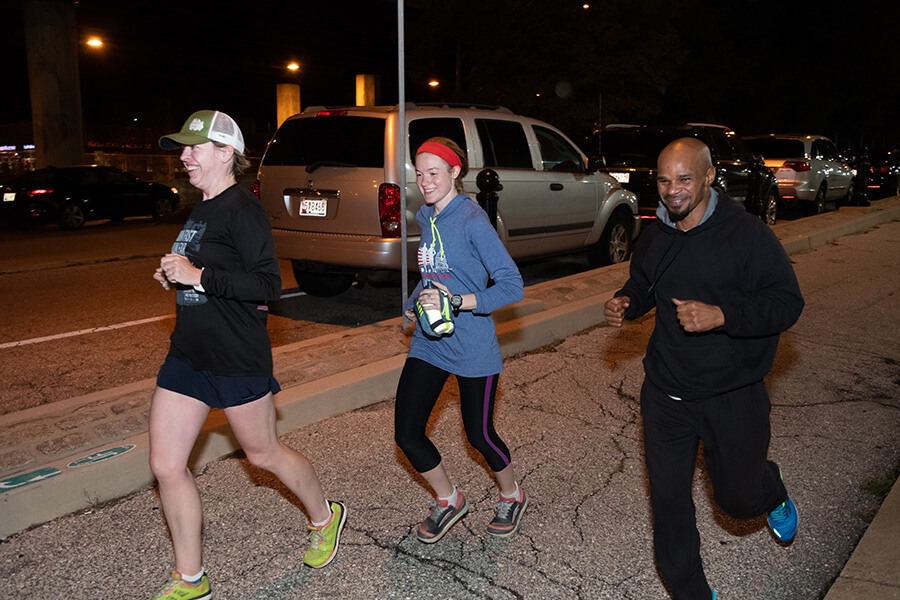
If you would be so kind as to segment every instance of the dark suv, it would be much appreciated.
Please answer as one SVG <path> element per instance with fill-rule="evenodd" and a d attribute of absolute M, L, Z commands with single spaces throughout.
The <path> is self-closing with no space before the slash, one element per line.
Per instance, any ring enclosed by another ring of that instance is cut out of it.
<path fill-rule="evenodd" d="M 659 153 L 670 142 L 681 137 L 694 137 L 704 142 L 710 149 L 716 172 L 714 186 L 745 206 L 748 211 L 758 216 L 770 226 L 776 222 L 778 201 L 778 184 L 773 174 L 757 156 L 727 127 L 703 124 L 688 124 L 680 127 L 660 127 L 629 125 L 611 125 L 604 128 L 600 138 L 601 168 L 637 195 L 641 220 L 654 219 L 659 202 L 656 181 L 656 164 Z"/>

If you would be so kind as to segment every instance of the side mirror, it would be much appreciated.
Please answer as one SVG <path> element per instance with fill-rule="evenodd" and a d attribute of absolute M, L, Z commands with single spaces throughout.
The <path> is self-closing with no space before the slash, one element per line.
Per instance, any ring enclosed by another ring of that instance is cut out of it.
<path fill-rule="evenodd" d="M 588 173 L 593 173 L 605 168 L 606 164 L 605 157 L 593 155 L 588 158 Z"/>

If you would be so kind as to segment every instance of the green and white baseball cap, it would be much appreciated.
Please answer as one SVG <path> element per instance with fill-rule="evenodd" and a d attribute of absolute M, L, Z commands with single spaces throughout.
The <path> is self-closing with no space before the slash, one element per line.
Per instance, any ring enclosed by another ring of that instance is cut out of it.
<path fill-rule="evenodd" d="M 179 132 L 163 136 L 159 140 L 159 146 L 165 150 L 174 150 L 186 145 L 194 145 L 213 141 L 233 146 L 238 153 L 243 153 L 245 148 L 244 139 L 241 131 L 236 122 L 228 115 L 220 111 L 202 110 L 194 113 L 187 119 Z"/>

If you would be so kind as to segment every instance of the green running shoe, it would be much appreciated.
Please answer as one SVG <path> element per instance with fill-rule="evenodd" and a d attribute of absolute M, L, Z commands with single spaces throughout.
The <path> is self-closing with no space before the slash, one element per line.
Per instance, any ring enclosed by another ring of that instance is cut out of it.
<path fill-rule="evenodd" d="M 207 576 L 205 573 L 199 582 L 195 583 L 190 583 L 182 579 L 182 574 L 176 571 L 171 571 L 170 580 L 157 595 L 153 596 L 150 600 L 207 600 L 212 597 L 210 584 Z"/>
<path fill-rule="evenodd" d="M 318 569 L 327 566 L 334 558 L 338 549 L 341 533 L 346 521 L 347 508 L 340 502 L 330 500 L 329 504 L 332 514 L 330 520 L 324 525 L 318 528 L 308 524 L 310 544 L 309 548 L 305 554 L 303 561 L 307 566 Z"/>

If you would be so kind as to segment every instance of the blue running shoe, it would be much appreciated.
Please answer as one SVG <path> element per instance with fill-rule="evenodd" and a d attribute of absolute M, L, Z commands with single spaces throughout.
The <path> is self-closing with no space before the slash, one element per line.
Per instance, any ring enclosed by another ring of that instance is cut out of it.
<path fill-rule="evenodd" d="M 783 543 L 790 543 L 793 539 L 797 531 L 798 525 L 798 514 L 794 503 L 789 497 L 782 503 L 768 514 L 767 519 L 769 527 L 776 538 Z"/>

